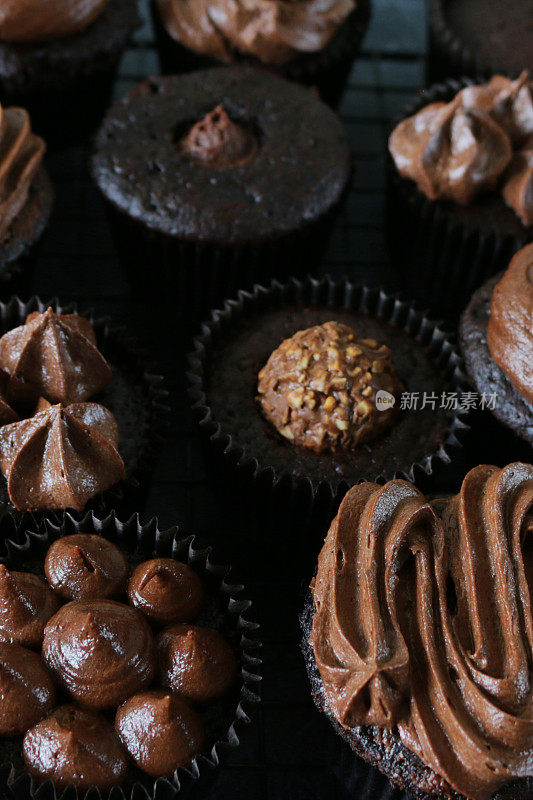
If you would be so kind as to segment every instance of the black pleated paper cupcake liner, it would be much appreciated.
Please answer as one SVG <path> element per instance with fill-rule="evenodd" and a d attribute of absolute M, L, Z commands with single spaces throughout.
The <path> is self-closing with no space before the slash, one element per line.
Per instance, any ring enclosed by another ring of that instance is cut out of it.
<path fill-rule="evenodd" d="M 199 322 L 210 310 L 226 298 L 235 296 L 240 289 L 252 289 L 256 283 L 268 281 L 273 278 L 285 279 L 292 274 L 300 275 L 318 268 L 348 188 L 338 202 L 320 217 L 299 229 L 269 240 L 246 243 L 234 246 L 175 238 L 149 228 L 125 214 L 106 200 L 106 205 L 118 253 L 136 292 L 146 296 L 161 297 L 161 282 L 166 287 L 167 297 L 171 297 L 173 305 L 187 320 Z"/>
<path fill-rule="evenodd" d="M 418 189 L 413 181 L 400 176 L 389 153 L 388 157 L 387 204 L 386 214 L 388 245 L 391 260 L 401 272 L 406 291 L 419 302 L 429 303 L 433 311 L 455 322 L 475 289 L 491 276 L 507 267 L 513 255 L 533 237 L 533 229 L 525 225 L 496 191 L 476 199 L 471 206 L 465 207 L 446 202 L 430 201 Z M 451 80 L 432 86 L 406 107 L 396 122 L 413 115 L 432 102 L 449 101 L 463 88 L 473 82 L 466 79 L 459 81 Z"/>
<path fill-rule="evenodd" d="M 278 543 L 282 523 L 308 530 L 312 524 L 321 535 L 349 487 L 365 479 L 381 482 L 397 476 L 427 484 L 439 468 L 452 462 L 466 428 L 464 411 L 434 411 L 405 413 L 383 436 L 350 454 L 318 455 L 299 451 L 277 435 L 260 413 L 255 400 L 257 374 L 280 341 L 298 330 L 332 319 L 351 325 L 368 336 L 391 346 L 399 377 L 409 391 L 448 391 L 460 393 L 466 385 L 460 356 L 445 332 L 411 304 L 381 290 L 347 282 L 307 277 L 303 282 L 293 279 L 284 285 L 273 281 L 269 288 L 257 286 L 252 293 L 240 292 L 236 300 L 227 302 L 204 323 L 189 359 L 189 393 L 195 414 L 213 452 L 217 454 L 234 489 L 239 486 L 239 507 L 250 502 L 261 526 L 273 532 Z M 229 365 L 223 342 L 236 341 Z M 255 332 L 260 340 L 267 329 L 266 339 L 257 344 Z M 413 359 L 413 347 L 420 354 Z M 253 328 L 258 319 L 264 324 Z M 397 363 L 402 360 L 403 374 Z"/>
<path fill-rule="evenodd" d="M 208 599 L 197 622 L 220 632 L 233 647 L 240 669 L 240 678 L 233 692 L 202 713 L 210 748 L 195 758 L 189 769 L 180 769 L 170 778 L 155 779 L 132 767 L 123 786 L 114 788 L 109 792 L 101 792 L 94 787 L 86 792 L 78 791 L 72 786 L 61 792 L 55 790 L 51 780 L 38 786 L 26 770 L 23 762 L 20 739 L 0 741 L 0 793 L 9 800 L 60 800 L 100 800 L 109 796 L 110 800 L 172 800 L 176 797 L 185 797 L 201 781 L 203 786 L 216 777 L 216 769 L 227 752 L 239 746 L 239 733 L 241 726 L 249 722 L 253 706 L 259 702 L 260 667 L 258 631 L 250 601 L 245 597 L 243 585 L 234 583 L 230 567 L 218 565 L 212 558 L 212 548 L 197 548 L 194 536 L 180 538 L 177 527 L 160 531 L 156 517 L 142 525 L 137 514 L 125 521 L 119 520 L 113 512 L 103 519 L 90 511 L 79 521 L 67 512 L 55 523 L 45 519 L 36 529 L 18 533 L 17 538 L 5 541 L 0 559 L 9 568 L 42 573 L 45 554 L 51 543 L 59 537 L 79 532 L 102 535 L 124 550 L 132 565 L 153 557 L 173 558 L 188 564 L 205 583 Z"/>
<path fill-rule="evenodd" d="M 119 423 L 119 451 L 125 463 L 126 479 L 91 499 L 86 507 L 101 515 L 114 509 L 124 515 L 143 507 L 149 482 L 166 427 L 168 408 L 165 404 L 167 396 L 163 378 L 153 372 L 146 354 L 140 349 L 136 340 L 128 335 L 125 328 L 113 327 L 108 318 L 95 318 L 91 311 L 79 312 L 75 303 L 64 305 L 54 298 L 46 302 L 34 296 L 27 303 L 14 296 L 6 303 L 0 303 L 0 336 L 25 322 L 27 315 L 35 311 L 42 312 L 49 306 L 58 313 L 80 313 L 92 323 L 99 349 L 110 364 L 113 374 L 111 383 L 100 393 L 89 400 L 107 406 Z M 56 520 L 61 513 L 53 510 L 39 511 L 18 511 L 9 501 L 5 478 L 0 474 L 0 501 L 2 524 L 12 531 L 39 521 L 44 517 Z M 80 512 L 71 511 L 74 516 L 80 516 Z"/>
<path fill-rule="evenodd" d="M 333 108 L 337 108 L 345 90 L 353 63 L 359 52 L 371 19 L 371 0 L 358 0 L 356 9 L 350 14 L 326 47 L 320 52 L 300 56 L 283 65 L 265 65 L 257 59 L 242 57 L 241 61 L 261 69 L 266 69 L 292 81 L 316 88 L 321 98 Z M 201 55 L 185 48 L 168 34 L 162 22 L 155 0 L 151 0 L 152 15 L 162 70 L 166 74 L 185 72 L 222 65 L 226 63 L 211 57 Z"/>

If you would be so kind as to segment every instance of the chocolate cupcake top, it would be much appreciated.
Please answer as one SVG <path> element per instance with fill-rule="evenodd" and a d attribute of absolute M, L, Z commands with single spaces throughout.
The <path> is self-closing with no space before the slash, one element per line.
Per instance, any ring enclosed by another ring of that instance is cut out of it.
<path fill-rule="evenodd" d="M 41 0 L 37 3 L 32 0 L 3 0 L 0 15 L 0 40 L 17 43 L 29 43 L 40 42 L 76 34 L 86 29 L 103 11 L 109 0 Z"/>
<path fill-rule="evenodd" d="M 9 376 L 7 395 L 11 401 L 25 404 L 37 402 L 40 396 L 54 403 L 65 404 L 84 401 L 104 388 L 111 379 L 111 371 L 107 363 L 98 350 L 94 332 L 88 320 L 76 314 L 57 314 L 49 307 L 44 313 L 34 312 L 28 315 L 25 324 L 5 333 L 0 340 L 0 366 Z"/>
<path fill-rule="evenodd" d="M 152 622 L 161 625 L 169 625 L 173 623 L 192 621 L 199 615 L 204 599 L 204 591 L 200 579 L 190 567 L 173 559 L 158 558 L 144 562 L 135 568 L 129 583 L 128 597 L 131 604 Z"/>
<path fill-rule="evenodd" d="M 533 745 L 531 664 L 533 660 L 533 645 L 530 577 L 533 569 L 529 539 L 533 530 L 533 466 L 516 463 L 503 468 L 481 465 L 467 475 L 458 496 L 431 505 L 413 485 L 396 479 L 383 486 L 366 482 L 350 489 L 332 525 L 319 558 L 317 574 L 312 587 L 315 608 L 311 640 L 329 712 L 345 728 L 369 725 L 396 731 L 402 743 L 459 793 L 473 800 L 487 800 L 498 788 L 518 777 L 531 775 L 530 755 Z"/>
<path fill-rule="evenodd" d="M 305 227 L 337 205 L 348 182 L 351 168 L 348 136 L 338 117 L 308 90 L 263 71 L 234 66 L 152 79 L 139 85 L 110 109 L 97 137 L 92 163 L 93 177 L 108 201 L 124 214 L 165 235 L 222 245 L 269 240 Z"/>
<path fill-rule="evenodd" d="M 31 775 L 40 782 L 50 779 L 60 789 L 72 784 L 79 789 L 86 790 L 93 786 L 101 790 L 106 790 L 118 785 L 124 780 L 127 770 L 126 757 L 118 736 L 112 725 L 100 714 L 71 705 L 65 705 L 58 708 L 48 717 L 37 724 L 26 733 L 23 744 L 24 760 Z"/>
<path fill-rule="evenodd" d="M 45 142 L 32 132 L 29 114 L 22 108 L 3 108 L 0 104 L 0 241 L 5 238 L 11 225 L 26 204 L 32 183 L 41 165 L 46 148 Z"/>
<path fill-rule="evenodd" d="M 92 497 L 114 485 L 125 477 L 124 464 L 116 449 L 118 442 L 118 428 L 112 413 L 102 406 L 94 403 L 76 403 L 64 407 L 59 404 L 53 406 L 42 400 L 34 417 L 0 427 L 0 469 L 6 478 L 9 498 L 18 510 L 69 509 L 83 510 Z"/>
<path fill-rule="evenodd" d="M 235 681 L 237 673 L 236 659 L 229 644 L 215 631 L 195 625 L 179 624 L 168 628 L 161 632 L 157 640 L 159 658 L 161 683 L 183 698 L 194 703 L 205 703 L 221 697 L 229 691 Z"/>
<path fill-rule="evenodd" d="M 140 769 L 154 777 L 169 777 L 180 767 L 189 767 L 193 758 L 201 751 L 205 737 L 203 725 L 199 716 L 185 701 L 175 695 L 160 691 L 151 691 L 133 696 L 118 709 L 115 724 L 124 745 Z"/>
<path fill-rule="evenodd" d="M 37 576 L 30 573 L 9 571 L 4 564 L 0 564 L 0 641 L 14 643 L 35 649 L 40 648 L 43 639 L 44 629 L 47 622 L 56 612 L 59 607 L 59 600 L 51 589 Z"/>
<path fill-rule="evenodd" d="M 16 644 L 0 643 L 0 736 L 7 737 L 17 736 L 24 733 L 33 725 L 53 710 L 55 703 L 55 691 L 52 679 L 43 662 L 40 655 Z"/>
<path fill-rule="evenodd" d="M 100 598 L 115 598 L 125 593 L 129 574 L 129 565 L 123 553 L 111 542 L 102 536 L 85 534 L 75 534 L 57 539 L 50 547 L 45 558 L 45 573 L 48 581 L 53 588 L 65 600 Z"/>
<path fill-rule="evenodd" d="M 493 290 L 490 316 L 487 329 L 487 339 L 491 355 L 494 360 L 507 376 L 515 389 L 533 404 L 533 243 L 525 247 L 514 256 L 508 268 Z"/>
<path fill-rule="evenodd" d="M 196 52 L 223 60 L 232 61 L 237 53 L 254 56 L 263 62 L 273 64 L 282 64 L 301 53 L 317 52 L 325 48 L 341 24 L 355 7 L 355 0 L 296 0 L 290 3 L 283 0 L 213 0 L 207 5 L 204 0 L 194 0 L 184 3 L 179 0 L 156 0 L 165 26 L 170 35 L 186 47 Z"/>
<path fill-rule="evenodd" d="M 503 76 L 495 75 L 487 84 L 466 86 L 448 103 L 432 103 L 422 108 L 416 115 L 400 121 L 389 138 L 389 148 L 399 174 L 414 181 L 421 192 L 431 200 L 449 200 L 462 205 L 470 205 L 479 194 L 501 187 L 507 202 L 527 224 L 533 211 L 531 207 L 533 200 L 517 192 L 516 172 L 522 176 L 524 167 L 522 158 L 513 161 L 513 154 L 521 153 L 533 131 L 533 99 L 529 73 L 525 72 L 514 82 Z M 513 184 L 507 185 L 513 177 Z"/>
<path fill-rule="evenodd" d="M 134 693 L 150 685 L 155 672 L 155 647 L 150 628 L 142 616 L 130 607 L 111 600 L 96 599 L 74 601 L 62 607 L 46 626 L 43 644 L 43 658 L 65 689 L 84 706 L 100 709 L 116 706 Z"/>
<path fill-rule="evenodd" d="M 359 338 L 349 326 L 335 322 L 327 322 L 296 333 L 277 348 L 259 373 L 258 388 L 258 401 L 264 415 L 283 437 L 295 445 L 304 447 L 319 453 L 341 447 L 350 449 L 377 436 L 391 424 L 395 413 L 394 399 L 401 392 L 402 386 L 394 371 L 389 348 L 372 339 Z M 376 406 L 376 395 L 392 395 L 392 404 L 379 411 Z"/>

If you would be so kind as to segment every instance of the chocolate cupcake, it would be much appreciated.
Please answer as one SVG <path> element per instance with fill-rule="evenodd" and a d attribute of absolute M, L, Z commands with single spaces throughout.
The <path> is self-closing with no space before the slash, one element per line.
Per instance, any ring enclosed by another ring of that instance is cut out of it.
<path fill-rule="evenodd" d="M 52 144 L 64 144 L 88 134 L 97 124 L 109 103 L 112 86 L 120 57 L 133 32 L 140 22 L 135 0 L 90 0 L 81 4 L 70 0 L 42 0 L 37 4 L 31 0 L 5 0 L 0 19 L 0 95 L 3 103 L 25 107 L 30 111 L 36 129 Z"/>
<path fill-rule="evenodd" d="M 501 422 L 532 446 L 533 443 L 533 243 L 516 253 L 505 273 L 490 280 L 475 293 L 461 319 L 459 335 L 468 373 L 475 388 L 485 400 L 484 406 Z"/>
<path fill-rule="evenodd" d="M 394 785 L 423 800 L 529 798 L 533 789 L 533 773 L 529 759 L 533 738 L 528 712 L 531 702 L 531 686 L 521 683 L 532 659 L 530 590 L 531 560 L 528 538 L 533 512 L 533 466 L 516 462 L 502 469 L 484 464 L 468 472 L 458 496 L 432 503 L 410 483 L 395 480 L 383 486 L 364 482 L 348 492 L 326 538 L 303 619 L 303 649 L 315 702 L 355 752 L 385 773 Z"/>
<path fill-rule="evenodd" d="M 217 0 L 208 6 L 197 0 L 184 5 L 178 0 L 152 0 L 153 17 L 162 68 L 165 73 L 177 73 L 234 63 L 245 63 L 317 89 L 324 101 L 335 107 L 342 97 L 353 62 L 358 53 L 370 20 L 371 0 L 299 0 L 288 5 L 281 0 L 266 4 L 258 0 L 244 4 L 239 0 Z"/>
<path fill-rule="evenodd" d="M 33 132 L 28 112 L 21 107 L 6 107 L 5 99 L 2 94 L 3 108 L 0 104 L 0 165 L 2 177 L 0 183 L 1 194 L 0 211 L 0 283 L 5 283 L 29 267 L 29 257 L 42 235 L 49 221 L 53 203 L 53 188 L 42 163 L 46 147 L 44 140 Z"/>
<path fill-rule="evenodd" d="M 55 703 L 55 689 L 52 679 L 43 662 L 40 655 L 16 644 L 0 643 L 0 737 L 12 737 L 22 735 L 32 726 L 53 710 Z"/>
<path fill-rule="evenodd" d="M 440 328 L 406 303 L 381 291 L 342 282 L 308 280 L 281 285 L 273 283 L 270 289 L 257 286 L 253 294 L 241 293 L 237 302 L 228 303 L 204 326 L 190 359 L 190 395 L 203 431 L 228 465 L 236 466 L 244 481 L 267 490 L 270 498 L 283 494 L 298 505 L 312 505 L 318 500 L 337 503 L 349 486 L 366 478 L 429 476 L 439 462 L 449 462 L 463 424 L 458 414 L 442 408 L 442 398 L 450 393 L 459 396 L 464 385 L 458 356 Z"/>
<path fill-rule="evenodd" d="M 86 534 L 75 534 L 57 540 L 52 544 L 47 553 L 44 565 L 45 575 L 50 586 L 65 600 L 101 598 L 107 599 L 119 597 L 125 593 L 129 572 L 129 565 L 123 553 L 111 542 L 101 536 Z"/>
<path fill-rule="evenodd" d="M 528 72 L 513 81 L 497 74 L 486 84 L 449 81 L 432 87 L 406 109 L 389 140 L 390 151 L 387 219 L 391 257 L 400 269 L 409 290 L 416 298 L 433 304 L 434 308 L 454 319 L 458 316 L 474 290 L 487 278 L 506 266 L 514 253 L 530 240 L 533 232 L 533 207 L 526 188 L 530 182 L 529 158 L 533 128 L 533 98 Z"/>
<path fill-rule="evenodd" d="M 92 175 L 108 203 L 120 252 L 128 269 L 134 268 L 134 280 L 150 291 L 161 287 L 154 277 L 154 269 L 177 291 L 180 304 L 187 312 L 204 310 L 241 288 L 251 288 L 260 277 L 288 274 L 288 270 L 311 269 L 319 260 L 350 178 L 350 154 L 347 134 L 339 119 L 307 90 L 268 74 L 233 66 L 166 78 L 154 78 L 140 85 L 110 110 L 98 135 L 92 162 Z"/>
<path fill-rule="evenodd" d="M 127 758 L 115 729 L 100 713 L 70 705 L 63 705 L 28 731 L 24 738 L 23 749 L 25 762 L 32 777 L 41 783 L 49 779 L 59 790 L 71 785 L 82 791 L 95 787 L 100 790 L 108 790 L 123 783 L 127 770 Z"/>
<path fill-rule="evenodd" d="M 204 591 L 201 581 L 191 568 L 173 559 L 156 558 L 139 564 L 135 569 L 131 577 L 128 588 L 129 603 L 153 623 L 160 625 L 170 625 L 174 623 L 189 622 L 195 619 L 200 613 L 204 600 Z"/>
<path fill-rule="evenodd" d="M 46 624 L 59 608 L 59 599 L 43 580 L 31 573 L 8 570 L 5 564 L 0 564 L 0 641 L 15 644 L 34 649 L 40 649 L 43 639 Z"/>
<path fill-rule="evenodd" d="M 432 0 L 430 15 L 431 26 L 429 68 L 433 79 L 470 75 L 489 76 L 497 72 L 516 74 L 527 68 L 533 75 L 533 58 L 531 50 L 531 6 L 528 0 L 514 0 L 511 15 L 506 0 L 485 0 L 481 14 L 479 4 L 474 0 Z"/>

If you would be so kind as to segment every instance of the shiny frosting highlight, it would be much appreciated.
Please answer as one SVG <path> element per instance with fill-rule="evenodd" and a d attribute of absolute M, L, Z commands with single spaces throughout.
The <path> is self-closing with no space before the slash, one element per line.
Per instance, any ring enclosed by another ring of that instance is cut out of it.
<path fill-rule="evenodd" d="M 103 11 L 110 0 L 2 0 L 0 7 L 0 40 L 17 43 L 35 43 L 72 35 L 84 31 Z"/>
<path fill-rule="evenodd" d="M 320 51 L 326 47 L 340 26 L 356 6 L 353 0 L 241 0 L 157 0 L 163 22 L 169 34 L 187 48 L 204 55 L 227 61 L 233 61 L 236 54 L 253 56 L 265 63 L 282 64 L 303 53 L 312 53 Z"/>
<path fill-rule="evenodd" d="M 315 609 L 311 640 L 329 712 L 346 728 L 367 725 L 396 730 L 403 744 L 459 793 L 473 800 L 488 800 L 497 789 L 516 778 L 533 775 L 533 628 L 531 602 L 533 567 L 531 540 L 533 532 L 533 466 L 516 462 L 502 469 L 481 464 L 465 477 L 460 493 L 446 502 L 432 504 L 410 483 L 395 479 L 384 486 L 366 482 L 349 490 L 326 537 L 312 591 Z"/>

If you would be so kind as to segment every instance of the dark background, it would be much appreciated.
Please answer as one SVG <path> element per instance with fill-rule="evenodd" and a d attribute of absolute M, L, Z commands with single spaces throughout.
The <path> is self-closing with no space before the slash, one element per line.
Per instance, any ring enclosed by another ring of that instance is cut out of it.
<path fill-rule="evenodd" d="M 298 616 L 319 545 L 317 539 L 295 536 L 294 542 L 284 536 L 282 555 L 276 555 L 276 541 L 282 527 L 273 520 L 271 530 L 252 531 L 241 521 L 239 496 L 227 491 L 217 492 L 217 477 L 203 451 L 188 405 L 184 378 L 191 331 L 185 331 L 169 297 L 160 303 L 146 304 L 133 297 L 114 251 L 102 202 L 89 180 L 86 165 L 90 147 L 69 149 L 49 156 L 47 162 L 56 187 L 56 206 L 31 288 L 44 299 L 57 295 L 63 303 L 75 299 L 82 309 L 91 307 L 100 315 L 110 315 L 115 323 L 125 325 L 150 352 L 159 372 L 165 376 L 172 409 L 170 431 L 161 453 L 143 518 L 157 515 L 163 527 L 175 524 L 215 547 L 217 560 L 232 563 L 256 606 L 264 647 L 262 705 L 256 708 L 251 725 L 241 729 L 242 745 L 227 757 L 213 784 L 197 793 L 207 800 L 266 800 L 333 800 L 401 797 L 378 774 L 357 763 L 312 704 L 299 645 Z M 423 0 L 373 0 L 373 20 L 360 58 L 356 61 L 340 112 L 349 131 L 355 158 L 355 176 L 346 208 L 334 234 L 324 268 L 329 273 L 395 289 L 402 283 L 387 263 L 383 232 L 383 220 L 386 138 L 390 121 L 424 84 L 426 37 L 426 18 Z M 114 95 L 119 98 L 137 81 L 158 72 L 158 62 L 145 2 L 141 5 L 146 22 L 123 59 Z"/>

